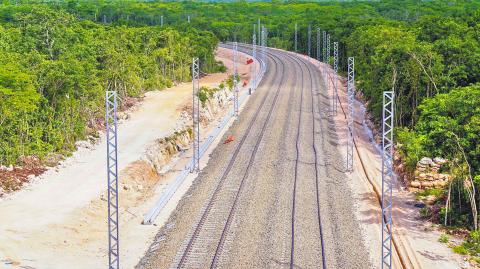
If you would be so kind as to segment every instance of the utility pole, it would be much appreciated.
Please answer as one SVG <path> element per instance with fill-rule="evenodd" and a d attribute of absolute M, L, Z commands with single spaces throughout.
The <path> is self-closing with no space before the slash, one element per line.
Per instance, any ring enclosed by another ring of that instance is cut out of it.
<path fill-rule="evenodd" d="M 320 42 L 321 36 L 321 32 L 319 27 L 317 27 L 316 44 L 316 56 L 318 61 L 321 61 L 321 56 L 320 58 L 321 51 Z"/>
<path fill-rule="evenodd" d="M 297 51 L 297 41 L 298 37 L 297 36 L 298 32 L 297 23 L 295 23 L 295 41 L 294 48 L 296 53 Z"/>
<path fill-rule="evenodd" d="M 192 83 L 193 87 L 192 91 L 193 99 L 192 108 L 193 132 L 193 161 L 191 169 L 191 173 L 200 171 L 199 159 L 200 161 L 199 144 L 199 136 L 200 132 L 199 131 L 200 121 L 199 116 L 200 112 L 199 89 L 199 58 L 193 58 L 192 63 Z"/>
<path fill-rule="evenodd" d="M 162 14 L 161 16 L 161 27 L 163 27 L 164 20 L 164 16 Z"/>
<path fill-rule="evenodd" d="M 333 54 L 334 58 L 334 64 L 333 62 L 334 68 L 334 85 L 333 90 L 334 90 L 333 94 L 332 105 L 333 115 L 337 115 L 337 105 L 338 93 L 337 89 L 338 71 L 338 42 L 334 42 L 333 44 L 334 50 Z"/>
<path fill-rule="evenodd" d="M 266 28 L 264 27 L 262 27 L 262 46 L 263 58 L 265 66 L 268 67 L 268 65 L 266 53 L 267 41 L 267 37 L 268 33 Z"/>
<path fill-rule="evenodd" d="M 261 35 L 261 22 L 259 17 L 258 19 L 258 31 L 259 37 Z M 261 42 L 260 37 L 258 41 L 259 42 L 259 46 Z"/>
<path fill-rule="evenodd" d="M 387 268 L 392 269 L 392 231 L 393 227 L 392 212 L 393 203 L 392 202 L 393 182 L 394 178 L 393 167 L 393 139 L 394 117 L 394 91 L 384 91 L 383 96 L 382 127 L 382 264 L 381 268 L 383 269 Z"/>
<path fill-rule="evenodd" d="M 252 90 L 254 90 L 256 89 L 256 83 L 257 85 L 256 78 L 257 80 L 256 67 L 255 61 L 256 59 L 256 39 L 255 28 L 254 30 L 252 42 L 252 56 L 254 61 L 252 67 L 253 71 L 252 72 L 251 78 L 252 76 L 252 86 L 251 84 Z"/>
<path fill-rule="evenodd" d="M 109 269 L 119 269 L 119 228 L 118 205 L 118 161 L 117 138 L 117 91 L 106 91 L 106 120 L 107 142 L 107 178 L 108 182 L 107 186 L 108 194 L 108 239 L 109 251 L 108 255 L 109 259 Z"/>
<path fill-rule="evenodd" d="M 354 87 L 354 58 L 349 56 L 348 61 L 348 80 L 347 87 L 348 109 L 347 125 L 348 129 L 347 154 L 346 170 L 349 172 L 353 172 L 353 151 L 354 137 L 353 139 L 354 133 Z"/>
<path fill-rule="evenodd" d="M 189 14 L 187 18 L 189 25 L 190 23 L 190 15 Z"/>
<path fill-rule="evenodd" d="M 325 64 L 326 60 L 326 31 L 323 31 L 323 61 Z"/>
<path fill-rule="evenodd" d="M 308 46 L 307 44 L 308 50 L 308 55 L 310 58 L 311 54 L 311 25 L 308 25 L 308 33 L 307 31 L 308 39 Z"/>
<path fill-rule="evenodd" d="M 329 64 L 330 54 L 330 34 L 328 34 L 327 37 L 327 52 L 326 63 Z"/>
<path fill-rule="evenodd" d="M 234 48 L 233 55 L 233 69 L 234 95 L 234 115 L 237 116 L 238 116 L 239 112 L 239 108 L 238 91 L 238 87 L 237 76 L 238 78 L 237 69 L 237 59 L 238 53 L 237 46 L 237 42 L 234 42 L 233 44 Z"/>

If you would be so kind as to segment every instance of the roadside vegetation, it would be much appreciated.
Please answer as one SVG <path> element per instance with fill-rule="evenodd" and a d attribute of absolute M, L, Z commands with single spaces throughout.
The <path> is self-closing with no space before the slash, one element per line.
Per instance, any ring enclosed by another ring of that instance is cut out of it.
<path fill-rule="evenodd" d="M 449 161 L 441 170 L 453 176 L 449 184 L 428 194 L 435 197 L 435 207 L 422 210 L 432 220 L 449 227 L 463 227 L 473 231 L 467 239 L 464 247 L 471 253 L 479 251 L 467 244 L 478 244 L 477 206 L 480 201 L 477 191 L 480 187 L 480 3 L 476 1 L 423 1 L 403 0 L 339 2 L 253 2 L 215 3 L 185 2 L 87 1 L 72 1 L 16 5 L 4 4 L 0 7 L 0 124 L 0 164 L 16 163 L 19 157 L 25 155 L 44 156 L 51 152 L 70 151 L 77 140 L 92 132 L 102 121 L 104 89 L 117 89 L 121 94 L 122 104 L 127 105 L 130 97 L 138 97 L 145 91 L 167 87 L 175 81 L 189 80 L 189 64 L 193 55 L 201 58 L 203 73 L 218 70 L 212 54 L 218 42 L 234 40 L 251 43 L 254 25 L 258 20 L 268 28 L 268 45 L 293 51 L 295 22 L 299 27 L 298 50 L 306 54 L 307 27 L 311 24 L 313 31 L 313 51 L 316 52 L 316 28 L 329 31 L 332 41 L 338 41 L 340 50 L 340 69 L 345 72 L 347 56 L 355 56 L 357 88 L 362 91 L 370 114 L 376 122 L 380 121 L 383 90 L 394 90 L 396 94 L 396 140 L 406 173 L 412 175 L 418 161 L 423 157 L 442 157 Z M 209 91 L 204 90 L 202 98 L 206 98 Z"/>
<path fill-rule="evenodd" d="M 180 31 L 175 29 L 156 26 L 134 26 L 105 24 L 80 19 L 66 10 L 58 9 L 51 5 L 0 5 L 0 138 L 0 165 L 17 165 L 23 156 L 34 155 L 41 159 L 52 153 L 67 153 L 73 149 L 75 141 L 96 134 L 96 130 L 103 125 L 105 90 L 118 90 L 121 108 L 132 105 L 134 98 L 141 97 L 145 91 L 162 89 L 172 86 L 174 82 L 190 81 L 191 57 L 199 57 L 201 61 L 202 73 L 214 72 L 220 68 L 213 55 L 218 40 L 211 32 L 187 28 Z"/>

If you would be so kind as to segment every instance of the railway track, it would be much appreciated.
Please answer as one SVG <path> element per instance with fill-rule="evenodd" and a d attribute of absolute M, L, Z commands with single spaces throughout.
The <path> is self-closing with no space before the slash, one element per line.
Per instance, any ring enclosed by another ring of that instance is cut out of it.
<path fill-rule="evenodd" d="M 271 68 L 262 81 L 255 99 L 247 104 L 247 111 L 239 116 L 241 120 L 235 122 L 228 131 L 238 137 L 233 143 L 216 149 L 203 173 L 177 207 L 177 212 L 159 232 L 151 249 L 138 268 L 325 268 L 363 268 L 368 262 L 364 258 L 360 245 L 351 242 L 360 242 L 356 236 L 345 236 L 351 231 L 357 230 L 355 225 L 342 225 L 353 221 L 340 216 L 350 216 L 345 199 L 337 200 L 344 176 L 334 164 L 342 162 L 329 155 L 337 151 L 332 142 L 328 113 L 329 102 L 320 73 L 311 63 L 297 56 L 271 49 L 267 53 Z M 250 52 L 251 48 L 239 45 L 239 50 Z M 352 253 L 352 257 L 344 258 L 345 249 Z"/>
<path fill-rule="evenodd" d="M 315 110 L 314 89 L 314 81 L 311 70 L 308 65 L 302 60 L 287 54 L 287 56 L 296 62 L 302 71 L 302 75 L 304 72 L 302 65 L 305 66 L 308 71 L 308 75 L 310 79 L 311 101 L 312 127 L 312 150 L 314 154 L 315 178 L 316 206 L 317 211 L 318 226 L 320 241 L 322 261 L 322 268 L 327 268 L 326 264 L 322 225 L 320 209 L 320 199 L 318 161 L 318 153 L 315 141 L 316 130 L 315 115 L 319 113 Z M 294 179 L 292 206 L 291 227 L 291 247 L 290 268 L 293 269 L 295 266 L 295 214 L 297 181 L 298 179 L 298 166 L 300 158 L 299 154 L 300 152 L 300 131 L 303 106 L 303 101 L 304 81 L 302 78 L 301 89 L 302 89 L 298 121 L 296 144 L 295 178 Z"/>
<path fill-rule="evenodd" d="M 293 188 L 292 201 L 291 227 L 291 241 L 290 264 L 290 268 L 292 269 L 294 268 L 295 240 L 295 219 L 296 199 L 296 195 L 298 176 L 298 169 L 300 157 L 300 132 L 302 116 L 303 108 L 302 110 L 303 100 L 304 83 L 303 78 L 303 68 L 299 65 L 302 71 L 301 90 L 300 104 L 297 129 L 295 145 L 296 151 L 295 165 L 294 178 Z"/>
<path fill-rule="evenodd" d="M 261 141 L 262 141 L 267 125 L 270 120 L 273 110 L 277 101 L 280 89 L 283 85 L 283 78 L 284 73 L 282 70 L 282 82 L 280 82 L 279 86 L 275 94 L 275 97 L 272 105 L 268 113 L 267 119 L 265 121 L 262 127 L 260 136 L 258 138 L 249 160 L 246 170 L 241 180 L 240 187 L 237 193 L 236 193 L 234 202 L 231 208 L 228 216 L 227 221 L 222 231 L 221 237 L 218 244 L 210 267 L 216 269 L 219 258 L 224 246 L 226 237 L 232 223 L 234 213 L 237 208 L 240 195 L 244 188 L 245 182 L 249 175 L 252 166 Z M 272 57 L 273 60 L 274 58 L 270 53 L 269 57 Z"/>
<path fill-rule="evenodd" d="M 204 245 L 206 239 L 200 237 L 201 230 L 212 228 L 207 226 L 207 217 L 210 215 L 215 215 L 221 219 L 222 212 L 212 212 L 214 203 L 218 202 L 221 190 L 230 187 L 235 190 L 233 194 L 235 198 L 232 205 L 229 210 L 225 225 L 215 250 L 213 258 L 210 264 L 210 268 L 215 268 L 225 240 L 226 232 L 231 224 L 234 213 L 237 207 L 239 197 L 243 189 L 244 184 L 254 160 L 255 155 L 258 149 L 258 146 L 262 138 L 276 102 L 281 87 L 285 78 L 285 66 L 280 61 L 282 68 L 281 78 L 274 95 L 273 100 L 259 135 L 257 139 L 245 172 L 238 188 L 235 186 L 224 186 L 226 182 L 227 177 L 231 170 L 243 145 L 253 126 L 257 121 L 258 116 L 260 115 L 259 111 L 264 107 L 266 101 L 270 95 L 266 93 L 257 111 L 248 126 L 247 130 L 244 134 L 234 150 L 233 154 L 229 161 L 227 166 L 215 187 L 215 188 L 203 209 L 199 219 L 195 225 L 192 233 L 188 238 L 185 247 L 181 251 L 174 262 L 173 268 L 185 268 L 198 267 L 204 261 L 196 257 L 190 257 L 195 255 L 195 248 L 197 243 Z M 275 68 L 279 68 L 279 62 L 271 55 L 268 56 L 275 64 Z M 199 245 L 198 250 L 203 249 Z"/>
<path fill-rule="evenodd" d="M 314 91 L 314 81 L 310 66 L 298 58 L 285 54 L 285 56 L 289 58 L 297 64 L 301 72 L 301 93 L 299 109 L 296 142 L 296 152 L 294 182 L 292 197 L 291 234 L 290 268 L 295 268 L 295 218 L 297 217 L 295 213 L 298 175 L 298 168 L 300 160 L 300 133 L 302 125 L 302 117 L 304 102 L 304 97 L 305 85 L 304 81 L 305 67 L 308 72 L 310 84 L 312 125 L 313 127 L 311 135 L 312 139 L 312 151 L 314 155 L 315 177 L 316 209 L 318 224 L 318 231 L 320 239 L 320 244 L 322 260 L 322 268 L 327 268 L 326 264 L 322 226 L 320 210 L 320 199 L 318 161 L 318 153 L 315 141 L 315 137 L 317 130 L 315 127 L 315 117 L 318 113 L 315 108 Z M 204 243 L 200 237 L 201 230 L 207 225 L 206 220 L 208 215 L 212 213 L 212 208 L 215 202 L 218 202 L 217 197 L 222 189 L 226 179 L 238 155 L 249 132 L 246 132 L 235 149 L 226 169 L 223 173 L 210 198 L 202 211 L 201 216 L 188 240 L 188 242 L 174 263 L 173 268 L 188 268 L 197 266 L 204 261 L 195 256 L 194 246 L 198 241 L 201 245 Z M 237 190 L 234 194 L 234 198 L 217 244 L 210 264 L 210 268 L 216 268 L 223 250 L 239 201 L 240 197 L 245 185 L 245 182 L 248 177 L 261 141 L 265 132 L 268 121 L 269 122 L 285 77 L 285 68 L 282 61 L 282 69 L 281 80 L 277 87 L 273 101 L 250 156 L 249 160 L 239 186 Z M 278 68 L 278 63 L 272 53 L 267 53 L 270 59 L 272 59 Z M 250 131 L 257 118 L 256 115 L 250 123 L 248 129 Z M 266 95 L 259 107 L 259 111 L 263 106 L 268 96 Z M 295 77 L 292 84 L 296 83 Z M 189 262 L 190 258 L 194 262 Z"/>
<path fill-rule="evenodd" d="M 312 97 L 311 101 L 312 103 L 312 107 L 311 112 L 313 116 L 312 119 L 313 132 L 312 133 L 312 142 L 313 140 L 312 147 L 314 152 L 315 160 L 315 175 L 316 197 L 317 211 L 319 231 L 321 241 L 322 263 L 322 268 L 327 269 L 325 254 L 325 245 L 323 233 L 321 213 L 320 212 L 320 195 L 319 180 L 319 176 L 318 163 L 319 165 L 318 156 L 318 152 L 315 140 L 316 129 L 315 118 L 316 113 L 320 117 L 320 111 L 315 111 L 315 105 L 314 107 L 315 100 L 314 95 L 313 84 L 311 89 L 312 93 Z M 313 83 L 313 78 L 311 70 L 307 65 L 307 69 L 312 82 Z M 319 131 L 323 134 L 323 130 Z M 314 84 L 317 85 L 319 84 Z"/>
<path fill-rule="evenodd" d="M 312 150 L 314 154 L 315 176 L 315 182 L 316 204 L 318 224 L 318 232 L 319 232 L 322 261 L 322 268 L 327 268 L 325 249 L 325 243 L 323 234 L 322 221 L 320 210 L 320 196 L 319 175 L 319 171 L 318 169 L 320 164 L 318 158 L 319 149 L 318 151 L 315 137 L 317 132 L 315 115 L 316 116 L 320 117 L 320 110 L 316 108 L 315 104 L 318 104 L 318 83 L 314 83 L 319 80 L 313 77 L 311 67 L 312 69 L 311 63 L 306 63 L 301 59 L 285 54 L 290 58 L 295 61 L 303 71 L 302 65 L 305 66 L 308 72 L 309 79 L 311 86 L 310 88 L 311 92 L 311 108 L 310 112 L 312 115 Z M 292 216 L 292 245 L 290 263 L 290 268 L 295 268 L 294 257 L 294 224 L 295 220 L 293 211 Z M 297 154 L 295 169 L 296 171 L 295 176 L 295 186 L 297 179 L 298 163 L 299 159 Z M 299 123 L 297 131 L 297 141 L 296 146 L 298 154 L 299 133 L 301 124 Z M 302 81 L 302 94 L 300 107 L 302 107 L 303 99 L 303 90 L 304 86 Z M 295 205 L 295 193 L 296 187 L 294 187 L 294 200 L 293 204 Z M 301 113 L 299 116 L 299 122 L 301 121 Z"/>

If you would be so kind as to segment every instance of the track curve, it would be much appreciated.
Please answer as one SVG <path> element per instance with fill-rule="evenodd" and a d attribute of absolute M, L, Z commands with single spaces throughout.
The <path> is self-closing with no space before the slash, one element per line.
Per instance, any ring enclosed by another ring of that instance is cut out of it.
<path fill-rule="evenodd" d="M 367 251 L 358 232 L 359 228 L 354 218 L 353 205 L 342 169 L 342 163 L 328 117 L 329 105 L 329 94 L 325 88 L 321 74 L 311 63 L 291 53 L 268 48 L 269 67 L 264 78 L 236 121 L 226 134 L 238 137 L 233 143 L 218 146 L 211 155 L 210 161 L 180 203 L 166 225 L 162 227 L 150 249 L 136 268 L 345 268 L 371 268 Z M 249 50 L 249 46 L 239 46 L 240 50 Z"/>

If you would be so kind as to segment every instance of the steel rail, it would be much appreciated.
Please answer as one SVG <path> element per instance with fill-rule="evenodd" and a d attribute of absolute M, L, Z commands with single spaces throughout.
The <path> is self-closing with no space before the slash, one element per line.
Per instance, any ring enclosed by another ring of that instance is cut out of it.
<path fill-rule="evenodd" d="M 311 107 L 313 129 L 312 130 L 312 149 L 314 153 L 315 159 L 314 163 L 315 165 L 315 178 L 316 198 L 317 214 L 319 233 L 322 256 L 322 268 L 326 268 L 326 258 L 325 253 L 323 232 L 320 209 L 319 182 L 318 160 L 317 149 L 315 142 L 315 136 L 316 132 L 315 123 L 314 95 L 313 90 L 313 85 L 314 81 L 311 70 L 311 64 L 305 62 L 305 60 L 298 57 L 287 54 L 286 55 L 295 61 L 299 66 L 302 71 L 302 78 L 304 72 L 300 64 L 301 63 L 305 66 L 308 72 L 310 79 L 311 85 L 312 109 Z M 294 206 L 292 209 L 292 238 L 290 266 L 291 269 L 295 268 L 294 263 Z M 301 122 L 300 119 L 297 131 L 297 142 L 296 140 L 297 155 L 295 167 L 296 169 L 295 173 L 294 186 L 294 195 L 293 200 L 295 200 L 295 191 L 296 187 L 298 160 L 299 162 L 298 155 L 299 129 L 300 129 Z M 304 90 L 303 78 L 302 81 L 302 88 L 301 105 L 303 101 L 303 88 Z M 301 113 L 302 109 L 300 109 L 299 119 L 301 118 Z M 293 205 L 296 203 L 293 201 Z"/>
<path fill-rule="evenodd" d="M 194 231 L 187 245 L 177 266 L 178 268 L 182 268 L 187 260 L 189 254 L 205 222 L 207 217 L 213 206 L 215 200 L 224 184 L 226 178 L 233 166 L 235 162 L 239 152 L 243 145 L 253 125 L 257 120 L 259 113 L 255 113 L 252 119 L 249 123 L 247 130 L 242 137 L 239 143 L 235 149 L 231 158 L 226 168 L 218 182 L 212 194 L 208 200 L 207 205 L 201 214 L 200 219 L 194 229 Z M 257 110 L 257 112 L 262 108 L 266 101 L 268 96 L 272 94 L 266 94 L 262 100 Z M 284 76 L 285 68 L 282 62 L 282 82 Z M 275 96 L 278 96 L 279 91 L 281 83 L 279 83 Z M 270 57 L 274 62 L 276 67 L 278 63 L 274 58 L 270 56 Z M 274 106 L 272 104 L 271 108 L 272 110 Z"/>
<path fill-rule="evenodd" d="M 300 150 L 299 149 L 300 138 L 301 122 L 303 99 L 304 84 L 303 77 L 303 68 L 300 67 L 302 75 L 300 106 L 298 118 L 297 132 L 296 137 L 296 142 L 295 146 L 296 150 L 295 164 L 294 175 L 293 191 L 292 198 L 292 204 L 291 227 L 291 241 L 290 262 L 290 269 L 294 269 L 294 263 L 295 241 L 295 219 L 296 197 L 296 192 L 298 175 L 299 155 Z"/>
<path fill-rule="evenodd" d="M 313 143 L 312 146 L 315 156 L 315 176 L 316 194 L 317 212 L 319 228 L 320 238 L 321 242 L 322 262 L 322 268 L 327 268 L 326 263 L 326 257 L 325 253 L 323 232 L 321 216 L 320 209 L 320 200 L 319 179 L 318 162 L 317 149 L 315 141 L 316 128 L 315 127 L 315 114 L 316 114 L 314 106 L 314 97 L 313 84 L 311 88 L 312 96 L 312 107 L 311 111 L 313 116 L 312 119 L 312 123 L 313 127 L 312 136 Z M 302 61 L 307 67 L 309 73 L 310 79 L 313 83 L 314 79 L 313 78 L 311 69 L 312 65 L 311 64 L 307 64 L 303 61 Z"/>

